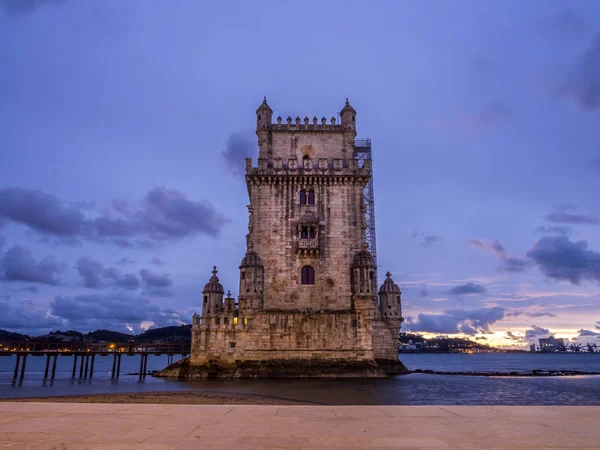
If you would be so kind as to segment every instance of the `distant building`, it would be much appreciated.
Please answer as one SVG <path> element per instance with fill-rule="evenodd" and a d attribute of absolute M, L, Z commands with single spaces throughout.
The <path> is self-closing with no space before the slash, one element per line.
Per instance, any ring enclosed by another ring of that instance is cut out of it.
<path fill-rule="evenodd" d="M 530 352 L 536 352 L 536 345 L 534 344 L 530 344 Z"/>
<path fill-rule="evenodd" d="M 556 338 L 553 336 L 549 336 L 551 337 L 539 339 L 539 345 L 540 351 L 545 352 L 553 352 L 560 351 L 564 346 L 564 338 Z"/>

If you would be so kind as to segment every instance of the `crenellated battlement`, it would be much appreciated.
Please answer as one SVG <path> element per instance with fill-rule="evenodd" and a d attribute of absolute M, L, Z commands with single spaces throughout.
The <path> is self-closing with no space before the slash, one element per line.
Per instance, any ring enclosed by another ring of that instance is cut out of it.
<path fill-rule="evenodd" d="M 284 123 L 283 118 L 279 116 L 276 122 L 263 124 L 260 128 L 264 130 L 275 131 L 306 132 L 342 132 L 343 128 L 342 125 L 337 123 L 337 119 L 334 117 L 329 118 L 329 124 L 325 117 L 323 117 L 319 120 L 315 115 L 311 121 L 307 116 L 302 120 L 298 115 L 294 120 L 289 115 Z"/>
<path fill-rule="evenodd" d="M 280 157 L 271 159 L 267 158 L 258 158 L 258 163 L 255 168 L 252 164 L 252 158 L 246 158 L 246 177 L 261 176 L 338 176 L 371 177 L 371 160 L 366 160 L 360 161 L 352 157 L 346 161 L 342 158 L 309 158 L 301 161 L 297 158 L 290 157 L 285 160 Z"/>

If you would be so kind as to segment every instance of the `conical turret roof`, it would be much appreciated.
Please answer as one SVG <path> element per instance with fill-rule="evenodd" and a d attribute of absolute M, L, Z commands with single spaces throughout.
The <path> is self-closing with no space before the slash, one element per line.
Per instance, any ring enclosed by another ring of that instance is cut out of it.
<path fill-rule="evenodd" d="M 218 273 L 216 266 L 213 266 L 212 276 L 209 281 L 205 286 L 203 292 L 204 293 L 218 293 L 223 294 L 224 290 L 222 285 L 219 283 L 219 279 L 216 274 Z"/>
<path fill-rule="evenodd" d="M 399 286 L 395 284 L 392 278 L 391 277 L 391 273 L 388 271 L 386 274 L 386 279 L 380 287 L 379 292 L 380 294 L 385 293 L 389 293 L 400 294 L 401 292 Z"/>

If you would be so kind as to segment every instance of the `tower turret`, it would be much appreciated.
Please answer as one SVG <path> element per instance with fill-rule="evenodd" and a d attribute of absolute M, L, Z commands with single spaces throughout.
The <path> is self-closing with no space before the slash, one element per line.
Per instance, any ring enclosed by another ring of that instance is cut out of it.
<path fill-rule="evenodd" d="M 354 143 L 356 135 L 356 111 L 350 104 L 347 97 L 346 102 L 340 113 L 341 122 L 343 133 L 343 138 L 344 160 L 347 161 L 348 159 L 353 157 Z"/>
<path fill-rule="evenodd" d="M 209 281 L 205 286 L 203 290 L 203 308 L 202 313 L 204 317 L 209 316 L 215 316 L 221 313 L 223 306 L 223 296 L 224 292 L 223 287 L 219 282 L 219 278 L 216 275 L 218 271 L 215 265 L 212 272 L 212 276 Z"/>
<path fill-rule="evenodd" d="M 257 253 L 249 249 L 240 263 L 240 279 L 239 300 L 240 312 L 244 315 L 250 315 L 263 307 L 264 271 L 264 266 Z"/>
<path fill-rule="evenodd" d="M 257 132 L 261 129 L 266 129 L 271 125 L 272 121 L 272 116 L 273 112 L 268 104 L 265 96 L 263 102 L 256 111 L 257 117 Z"/>
<path fill-rule="evenodd" d="M 373 257 L 368 250 L 368 244 L 365 243 L 362 250 L 355 256 L 351 270 L 352 270 L 352 289 L 354 295 L 367 296 L 376 296 L 375 273 L 376 268 Z"/>
<path fill-rule="evenodd" d="M 272 121 L 272 116 L 273 112 L 268 104 L 265 96 L 263 102 L 256 111 L 257 117 L 257 123 L 256 134 L 258 138 L 259 154 L 259 158 L 263 158 L 272 159 L 272 143 L 270 138 L 270 129 Z"/>
<path fill-rule="evenodd" d="M 401 291 L 398 285 L 396 285 L 391 277 L 389 270 L 386 274 L 386 279 L 379 289 L 380 307 L 381 317 L 385 320 L 402 320 L 401 295 Z"/>

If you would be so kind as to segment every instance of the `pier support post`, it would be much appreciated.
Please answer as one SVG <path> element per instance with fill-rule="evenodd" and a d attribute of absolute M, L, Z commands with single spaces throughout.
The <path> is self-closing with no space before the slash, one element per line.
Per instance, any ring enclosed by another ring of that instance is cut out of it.
<path fill-rule="evenodd" d="M 118 358 L 117 369 L 116 376 L 119 377 L 120 373 L 121 360 L 121 356 L 122 356 L 119 352 Z"/>
<path fill-rule="evenodd" d="M 26 352 L 23 356 L 23 360 L 21 370 L 20 380 L 23 380 L 25 372 L 26 364 L 27 354 Z"/>
<path fill-rule="evenodd" d="M 86 354 L 85 361 L 84 378 L 87 378 L 88 374 L 88 370 L 90 354 Z"/>
<path fill-rule="evenodd" d="M 143 376 L 143 372 L 144 360 L 144 353 L 140 354 L 140 361 L 139 376 L 140 380 Z"/>
<path fill-rule="evenodd" d="M 72 378 L 75 378 L 76 371 L 77 359 L 77 355 L 75 352 L 74 355 L 73 365 L 72 372 Z"/>
<path fill-rule="evenodd" d="M 147 372 L 147 362 L 149 354 L 148 356 L 147 352 L 144 356 L 143 376 L 145 377 Z"/>
<path fill-rule="evenodd" d="M 84 366 L 85 354 L 82 354 L 81 356 L 80 367 L 79 374 L 79 378 L 82 378 L 83 376 L 83 370 Z"/>
<path fill-rule="evenodd" d="M 111 378 L 115 378 L 116 365 L 117 355 L 115 352 L 113 355 L 113 362 L 112 367 Z"/>
<path fill-rule="evenodd" d="M 91 378 L 93 374 L 94 366 L 95 355 L 93 355 L 91 357 L 91 361 L 90 372 L 89 374 L 90 378 Z"/>
<path fill-rule="evenodd" d="M 51 378 L 54 379 L 55 377 L 56 368 L 57 364 L 57 360 L 58 354 L 55 354 L 54 356 L 52 369 L 52 373 Z"/>
<path fill-rule="evenodd" d="M 16 358 L 16 362 L 15 366 L 14 375 L 13 379 L 16 379 L 18 375 L 19 366 L 20 360 L 20 354 L 17 353 Z"/>
<path fill-rule="evenodd" d="M 47 355 L 46 363 L 45 366 L 44 379 L 47 379 L 49 370 L 49 368 L 50 360 L 51 356 L 49 352 Z"/>

